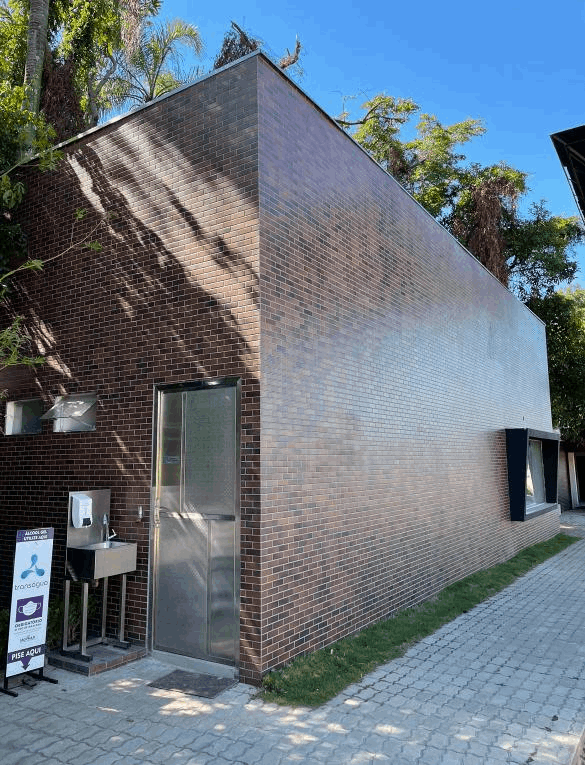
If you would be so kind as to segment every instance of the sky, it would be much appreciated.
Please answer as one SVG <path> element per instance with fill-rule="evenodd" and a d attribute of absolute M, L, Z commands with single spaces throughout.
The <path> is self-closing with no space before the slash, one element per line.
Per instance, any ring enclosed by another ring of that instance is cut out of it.
<path fill-rule="evenodd" d="M 492 0 L 488 5 L 461 0 L 404 2 L 371 2 L 288 0 L 249 0 L 242 2 L 199 3 L 194 0 L 163 0 L 161 18 L 181 18 L 198 26 L 207 50 L 201 65 L 209 69 L 232 19 L 279 57 L 294 47 L 296 36 L 302 41 L 302 75 L 296 78 L 300 87 L 324 110 L 335 117 L 347 106 L 356 108 L 377 93 L 412 99 L 446 125 L 469 118 L 483 119 L 488 132 L 465 146 L 464 151 L 469 159 L 486 165 L 503 161 L 528 173 L 530 191 L 525 204 L 545 199 L 552 214 L 571 216 L 580 214 L 549 135 L 585 123 L 585 65 L 582 54 L 585 25 L 585 0 L 567 0 L 554 4 L 537 1 Z M 585 287 L 585 245 L 578 249 L 579 271 L 576 282 Z"/>

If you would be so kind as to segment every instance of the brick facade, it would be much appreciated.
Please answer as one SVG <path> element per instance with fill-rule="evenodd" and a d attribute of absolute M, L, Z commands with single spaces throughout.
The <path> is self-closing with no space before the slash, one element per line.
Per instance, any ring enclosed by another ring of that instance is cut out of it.
<path fill-rule="evenodd" d="M 46 259 L 67 247 L 76 208 L 89 210 L 74 236 L 90 232 L 104 212 L 111 217 L 90 237 L 103 243 L 101 253 L 75 249 L 46 265 L 43 274 L 22 277 L 23 293 L 15 302 L 49 361 L 26 382 L 12 383 L 11 398 L 96 391 L 99 399 L 98 428 L 92 433 L 21 436 L 0 439 L 0 458 L 6 467 L 0 480 L 2 580 L 10 567 L 10 544 L 17 527 L 52 524 L 56 529 L 57 570 L 64 560 L 66 492 L 89 487 L 112 489 L 112 524 L 123 538 L 139 542 L 139 569 L 129 578 L 128 635 L 142 641 L 147 633 L 149 523 L 136 520 L 136 506 L 150 507 L 153 385 L 237 375 L 242 378 L 242 509 L 241 675 L 250 682 L 296 655 L 324 645 L 402 607 L 421 601 L 463 575 L 506 559 L 526 545 L 552 536 L 559 529 L 558 511 L 515 525 L 509 521 L 504 428 L 551 429 L 544 326 L 261 54 L 252 56 L 125 118 L 90 133 L 66 147 L 66 163 L 57 173 L 30 176 L 23 216 L 30 239 L 30 255 Z"/>
<path fill-rule="evenodd" d="M 123 540 L 138 542 L 138 571 L 128 577 L 127 633 L 130 639 L 145 640 L 148 584 L 149 511 L 142 522 L 137 521 L 137 506 L 150 510 L 153 385 L 236 375 L 242 377 L 242 673 L 257 677 L 259 618 L 257 558 L 259 517 L 259 366 L 256 60 L 251 60 L 73 142 L 65 148 L 65 161 L 56 173 L 29 175 L 27 200 L 21 212 L 30 240 L 30 256 L 45 259 L 68 248 L 76 209 L 85 208 L 89 213 L 74 230 L 75 242 L 86 234 L 103 246 L 101 253 L 78 248 L 47 264 L 41 274 L 24 277 L 25 300 L 14 308 L 24 313 L 49 362 L 38 370 L 28 387 L 19 386 L 17 399 L 40 394 L 49 402 L 56 393 L 98 392 L 97 431 L 88 433 L 52 434 L 52 423 L 46 423 L 42 436 L 18 436 L 1 439 L 3 472 L 0 481 L 3 547 L 1 580 L 7 585 L 15 529 L 50 524 L 56 528 L 54 582 L 64 568 L 67 492 L 100 487 L 112 489 L 111 525 Z M 112 627 L 116 624 L 116 579 L 112 579 Z M 93 231 L 101 214 L 109 215 L 108 225 Z"/>
<path fill-rule="evenodd" d="M 559 529 L 556 512 L 522 524 L 509 522 L 504 427 L 551 428 L 544 326 L 392 180 L 286 80 L 264 65 L 259 78 L 260 199 L 262 327 L 262 610 L 263 662 L 267 667 L 303 651 L 322 646 L 396 610 L 423 600 L 468 573 L 504 560 L 528 544 L 549 537 Z"/>

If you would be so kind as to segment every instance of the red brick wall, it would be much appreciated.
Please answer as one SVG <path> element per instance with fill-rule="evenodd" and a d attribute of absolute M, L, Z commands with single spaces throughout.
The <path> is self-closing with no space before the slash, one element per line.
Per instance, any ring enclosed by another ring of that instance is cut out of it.
<path fill-rule="evenodd" d="M 76 248 L 47 264 L 42 274 L 22 277 L 23 299 L 15 302 L 49 359 L 28 386 L 20 384 L 15 399 L 40 395 L 48 401 L 57 393 L 97 392 L 99 399 L 96 432 L 53 435 L 50 422 L 41 436 L 0 437 L 1 579 L 8 585 L 15 529 L 51 524 L 56 528 L 54 581 L 59 595 L 65 548 L 67 497 L 71 490 L 112 488 L 111 524 L 122 539 L 138 542 L 138 570 L 128 577 L 127 635 L 132 639 L 145 640 L 146 623 L 153 394 L 153 385 L 237 375 L 242 377 L 242 675 L 258 678 L 259 613 L 257 560 L 259 516 L 259 370 L 256 59 L 252 59 L 74 142 L 65 149 L 65 158 L 57 173 L 27 175 L 28 195 L 21 214 L 30 239 L 30 256 L 46 259 L 68 248 L 76 209 L 85 208 L 89 214 L 74 228 L 74 242 L 86 234 L 102 245 L 102 252 Z M 108 223 L 91 232 L 105 212 L 110 216 Z M 138 505 L 145 507 L 145 521 L 137 521 Z M 114 630 L 116 598 L 114 592 L 111 605 Z"/>
<path fill-rule="evenodd" d="M 467 574 L 509 558 L 522 547 L 555 534 L 559 525 L 557 512 L 515 525 L 509 521 L 504 428 L 518 427 L 551 430 L 544 326 L 288 81 L 262 60 L 259 67 L 259 146 L 262 331 L 261 469 L 262 473 L 262 664 L 265 671 L 302 652 L 323 646 L 397 610 L 420 601 Z"/>

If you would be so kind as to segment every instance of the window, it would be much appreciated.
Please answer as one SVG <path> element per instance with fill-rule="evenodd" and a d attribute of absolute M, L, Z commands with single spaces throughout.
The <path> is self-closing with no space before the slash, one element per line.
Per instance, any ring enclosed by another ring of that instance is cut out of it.
<path fill-rule="evenodd" d="M 97 394 L 80 394 L 58 397 L 54 405 L 40 419 L 54 419 L 53 432 L 73 432 L 94 431 L 96 428 Z"/>
<path fill-rule="evenodd" d="M 528 454 L 526 474 L 526 510 L 528 511 L 537 505 L 544 504 L 546 500 L 544 472 L 542 449 L 542 441 L 530 438 L 528 444 Z"/>
<path fill-rule="evenodd" d="M 44 405 L 42 399 L 35 398 L 26 400 L 19 401 L 7 402 L 6 409 L 6 416 L 5 431 L 6 435 L 21 435 L 38 434 L 42 432 L 41 416 L 43 411 Z"/>
<path fill-rule="evenodd" d="M 506 434 L 510 516 L 512 521 L 525 521 L 557 508 L 557 480 L 558 472 L 559 434 L 526 429 L 507 429 Z"/>

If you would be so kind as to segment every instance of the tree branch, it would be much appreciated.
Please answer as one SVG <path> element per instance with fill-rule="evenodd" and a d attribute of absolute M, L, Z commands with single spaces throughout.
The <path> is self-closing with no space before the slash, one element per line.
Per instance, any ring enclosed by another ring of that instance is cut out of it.
<path fill-rule="evenodd" d="M 302 45 L 297 35 L 295 46 L 295 51 L 291 54 L 287 48 L 287 55 L 283 56 L 279 62 L 279 67 L 283 70 L 289 67 L 298 62 L 300 56 Z"/>

